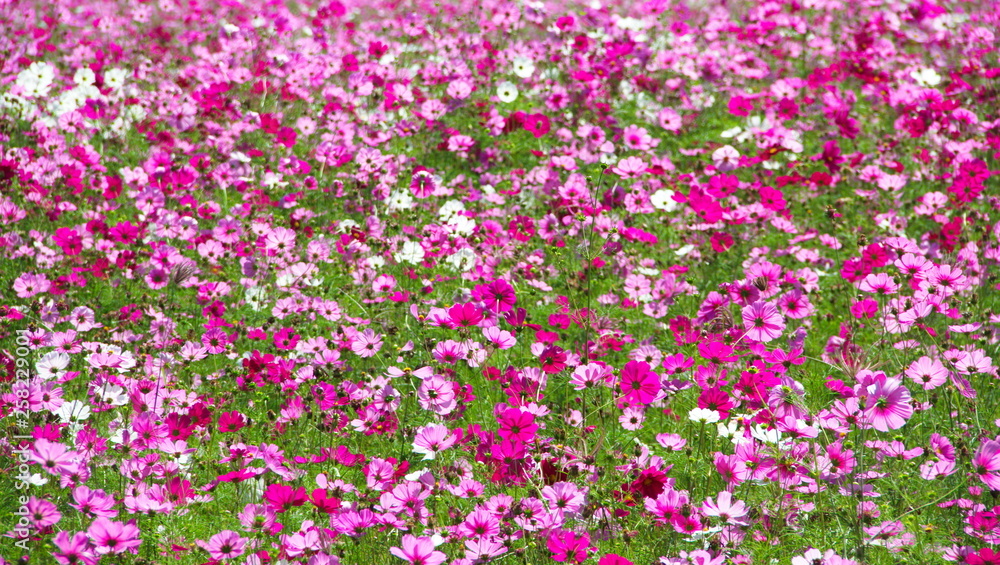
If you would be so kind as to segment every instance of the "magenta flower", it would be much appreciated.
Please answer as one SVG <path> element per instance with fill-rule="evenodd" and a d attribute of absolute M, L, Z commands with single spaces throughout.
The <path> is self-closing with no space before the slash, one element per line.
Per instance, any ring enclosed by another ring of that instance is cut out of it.
<path fill-rule="evenodd" d="M 550 129 L 550 120 L 546 115 L 539 113 L 536 113 L 525 116 L 523 125 L 524 129 L 531 133 L 536 138 L 542 138 Z"/>
<path fill-rule="evenodd" d="M 275 484 L 271 484 L 265 490 L 262 496 L 269 507 L 278 513 L 282 513 L 296 507 L 304 505 L 308 500 L 304 487 L 300 487 L 296 489 L 287 485 Z"/>
<path fill-rule="evenodd" d="M 275 333 L 273 337 L 273 342 L 276 348 L 280 350 L 291 350 L 295 348 L 300 338 L 299 334 L 294 333 L 294 329 L 286 327 Z"/>
<path fill-rule="evenodd" d="M 490 283 L 479 285 L 473 290 L 473 297 L 483 301 L 486 308 L 495 313 L 501 313 L 509 311 L 513 308 L 517 301 L 516 295 L 512 286 L 505 279 L 497 279 Z"/>
<path fill-rule="evenodd" d="M 625 402 L 647 405 L 655 400 L 661 391 L 660 379 L 645 361 L 628 361 L 622 370 L 619 385 L 622 390 Z"/>
<path fill-rule="evenodd" d="M 562 348 L 553 345 L 544 349 L 540 356 L 540 361 L 543 372 L 550 374 L 554 374 L 563 370 L 566 366 L 567 356 L 566 352 Z"/>
<path fill-rule="evenodd" d="M 553 561 L 562 562 L 581 563 L 588 558 L 588 551 L 590 548 L 590 542 L 589 535 L 585 533 L 579 534 L 572 532 L 558 530 L 551 533 L 548 538 L 547 543 L 549 550 L 553 553 L 552 557 Z"/>
<path fill-rule="evenodd" d="M 456 325 L 460 327 L 465 327 L 474 326 L 483 320 L 483 315 L 481 310 L 472 303 L 457 303 L 448 310 L 449 316 Z"/>
<path fill-rule="evenodd" d="M 780 336 L 785 327 L 784 320 L 772 303 L 759 301 L 743 308 L 742 315 L 747 337 L 753 340 L 763 342 L 769 342 Z"/>
<path fill-rule="evenodd" d="M 404 560 L 413 565 L 438 565 L 448 558 L 443 552 L 435 550 L 434 542 L 429 538 L 425 537 L 417 537 L 409 534 L 405 534 L 402 539 L 402 548 L 398 547 L 390 547 L 389 550 L 391 554 Z"/>
<path fill-rule="evenodd" d="M 26 508 L 28 513 L 27 517 L 33 527 L 37 530 L 41 530 L 59 522 L 61 518 L 61 514 L 52 502 L 32 496 L 27 503 Z"/>
<path fill-rule="evenodd" d="M 112 553 L 118 554 L 128 551 L 132 553 L 137 553 L 137 549 L 141 543 L 139 528 L 135 525 L 134 521 L 123 523 L 109 520 L 103 517 L 98 517 L 91 524 L 87 532 L 95 547 L 95 552 L 101 555 Z"/>
<path fill-rule="evenodd" d="M 633 562 L 620 556 L 616 554 L 606 554 L 599 560 L 598 565 L 634 565 Z"/>
<path fill-rule="evenodd" d="M 533 439 L 539 427 L 534 421 L 534 415 L 528 412 L 523 412 L 519 409 L 511 408 L 506 410 L 498 419 L 500 427 L 498 432 L 501 437 L 510 441 L 522 442 L 527 442 Z"/>

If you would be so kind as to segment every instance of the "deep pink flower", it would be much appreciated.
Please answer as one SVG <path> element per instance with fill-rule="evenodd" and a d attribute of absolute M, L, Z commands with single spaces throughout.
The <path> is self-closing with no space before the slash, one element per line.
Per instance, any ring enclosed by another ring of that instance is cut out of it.
<path fill-rule="evenodd" d="M 231 411 L 220 414 L 218 422 L 218 431 L 225 433 L 236 432 L 243 428 L 247 423 L 246 418 L 239 411 Z"/>
<path fill-rule="evenodd" d="M 490 283 L 478 285 L 473 292 L 473 297 L 483 301 L 487 309 L 496 313 L 501 313 L 510 311 L 516 303 L 517 299 L 513 288 L 510 283 L 503 279 L 497 279 Z"/>
<path fill-rule="evenodd" d="M 523 124 L 524 129 L 528 131 L 536 138 L 540 138 L 550 131 L 550 120 L 546 115 L 539 113 L 536 113 L 525 116 Z"/>
<path fill-rule="evenodd" d="M 81 253 L 82 249 L 82 238 L 75 229 L 62 227 L 57 229 L 53 237 L 53 241 L 60 246 L 64 254 L 69 255 L 77 255 Z"/>
<path fill-rule="evenodd" d="M 590 548 L 590 539 L 588 533 L 578 534 L 567 531 L 558 530 L 550 533 L 547 542 L 548 549 L 553 553 L 552 558 L 555 561 L 560 562 L 581 563 L 588 558 L 588 551 Z"/>
<path fill-rule="evenodd" d="M 539 427 L 534 421 L 535 417 L 530 412 L 526 412 L 513 408 L 505 410 L 498 420 L 500 427 L 498 431 L 499 435 L 506 440 L 524 443 L 532 440 Z"/>
<path fill-rule="evenodd" d="M 661 387 L 658 376 L 652 371 L 647 363 L 640 361 L 628 361 L 622 370 L 619 385 L 623 392 L 625 401 L 646 405 L 654 401 L 661 391 Z"/>
<path fill-rule="evenodd" d="M 878 302 L 872 298 L 866 298 L 853 304 L 852 304 L 850 309 L 853 316 L 857 319 L 868 319 L 873 318 L 878 311 Z"/>
<path fill-rule="evenodd" d="M 699 397 L 697 403 L 698 408 L 712 410 L 718 412 L 721 419 L 726 419 L 729 415 L 729 411 L 733 409 L 734 405 L 729 396 L 724 390 L 716 387 L 704 390 Z"/>
<path fill-rule="evenodd" d="M 550 374 L 558 373 L 566 367 L 567 356 L 566 351 L 555 345 L 545 348 L 540 356 L 540 361 L 544 372 Z"/>
<path fill-rule="evenodd" d="M 270 484 L 265 490 L 263 494 L 263 498 L 270 508 L 279 513 L 287 511 L 294 507 L 302 506 L 309 500 L 304 487 L 300 487 L 296 489 L 288 485 L 274 484 Z"/>
<path fill-rule="evenodd" d="M 475 304 L 471 303 L 457 303 L 448 310 L 449 316 L 456 325 L 460 327 L 465 327 L 474 326 L 483 320 L 483 313 Z"/>

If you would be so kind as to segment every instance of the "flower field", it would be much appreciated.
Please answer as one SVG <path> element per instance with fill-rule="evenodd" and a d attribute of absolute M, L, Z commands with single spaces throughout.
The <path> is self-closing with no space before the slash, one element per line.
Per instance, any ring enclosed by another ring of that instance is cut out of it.
<path fill-rule="evenodd" d="M 579 563 L 602 565 L 859 565 L 956 563 L 1000 565 L 1000 196 L 1000 2 L 948 0 L 654 0 L 629 2 L 364 0 L 300 1 L 175 0 L 0 2 L 0 481 L 0 564 L 448 565 Z"/>

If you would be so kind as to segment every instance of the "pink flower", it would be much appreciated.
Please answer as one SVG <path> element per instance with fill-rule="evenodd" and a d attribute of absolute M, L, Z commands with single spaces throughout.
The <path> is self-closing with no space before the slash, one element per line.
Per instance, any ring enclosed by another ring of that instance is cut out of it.
<path fill-rule="evenodd" d="M 867 385 L 868 393 L 863 414 L 867 417 L 867 421 L 878 431 L 886 432 L 891 429 L 900 429 L 913 414 L 914 410 L 910 403 L 911 395 L 898 379 L 889 378 L 880 373 L 875 376 L 874 383 Z"/>
<path fill-rule="evenodd" d="M 623 410 L 622 414 L 619 418 L 619 422 L 625 430 L 634 431 L 642 428 L 645 418 L 644 409 L 636 406 L 629 406 Z"/>
<path fill-rule="evenodd" d="M 409 534 L 405 534 L 402 539 L 402 548 L 398 547 L 390 547 L 389 550 L 391 554 L 404 560 L 414 565 L 438 565 L 446 560 L 447 556 L 442 552 L 436 550 L 433 542 L 430 538 L 424 537 L 417 537 Z"/>
<path fill-rule="evenodd" d="M 503 330 L 496 326 L 490 326 L 482 330 L 484 337 L 500 350 L 512 348 L 516 343 L 516 339 L 510 331 Z"/>
<path fill-rule="evenodd" d="M 61 565 L 69 565 L 74 564 L 81 565 L 95 565 L 98 561 L 98 557 L 95 552 L 86 533 L 82 532 L 76 532 L 71 535 L 66 531 L 61 531 L 57 533 L 52 541 L 57 549 L 53 556 Z"/>
<path fill-rule="evenodd" d="M 26 506 L 28 513 L 27 517 L 36 530 L 41 530 L 51 526 L 59 522 L 61 518 L 61 514 L 54 503 L 31 496 Z"/>
<path fill-rule="evenodd" d="M 859 291 L 876 293 L 881 295 L 888 294 L 895 294 L 898 289 L 898 285 L 885 273 L 871 273 L 864 278 L 859 285 Z"/>
<path fill-rule="evenodd" d="M 646 164 L 640 157 L 632 156 L 620 160 L 616 166 L 612 168 L 612 172 L 622 178 L 633 178 L 641 176 L 646 171 Z"/>
<path fill-rule="evenodd" d="M 768 342 L 780 336 L 785 327 L 784 320 L 772 303 L 759 301 L 743 308 L 742 315 L 747 337 L 760 342 Z"/>
<path fill-rule="evenodd" d="M 103 517 L 98 517 L 91 524 L 87 532 L 95 547 L 95 552 L 101 555 L 110 553 L 119 554 L 128 551 L 132 553 L 137 553 L 137 548 L 141 545 L 140 532 L 134 521 L 123 523 L 109 520 Z"/>
<path fill-rule="evenodd" d="M 923 356 L 909 365 L 905 372 L 906 377 L 909 378 L 924 388 L 924 390 L 931 390 L 944 384 L 948 377 L 948 371 L 938 359 Z"/>
<path fill-rule="evenodd" d="M 1000 490 L 1000 442 L 990 440 L 986 440 L 972 457 L 972 462 L 973 472 L 992 490 Z"/>
<path fill-rule="evenodd" d="M 357 333 L 351 343 L 351 348 L 354 353 L 364 358 L 373 357 L 381 348 L 383 343 L 381 335 L 375 333 L 371 328 L 366 328 L 363 332 Z"/>
<path fill-rule="evenodd" d="M 208 552 L 211 558 L 216 560 L 236 558 L 244 554 L 247 541 L 247 539 L 242 537 L 236 532 L 229 530 L 224 530 L 211 537 L 207 543 L 199 540 L 197 544 Z"/>
<path fill-rule="evenodd" d="M 729 524 L 740 525 L 748 524 L 744 518 L 748 513 L 746 506 L 743 502 L 738 500 L 733 501 L 732 493 L 725 491 L 719 492 L 715 500 L 708 498 L 704 503 L 702 509 L 705 515 L 719 518 L 720 520 Z"/>
<path fill-rule="evenodd" d="M 436 455 L 455 444 L 456 438 L 445 425 L 433 424 L 420 428 L 413 442 L 413 451 L 424 455 L 423 460 L 429 460 L 434 459 Z"/>

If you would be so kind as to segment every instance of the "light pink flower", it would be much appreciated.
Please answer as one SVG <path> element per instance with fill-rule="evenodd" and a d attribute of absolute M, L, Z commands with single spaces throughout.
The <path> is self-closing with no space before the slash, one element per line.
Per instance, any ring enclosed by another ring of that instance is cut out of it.
<path fill-rule="evenodd" d="M 641 176 L 645 172 L 646 164 L 640 157 L 632 156 L 620 160 L 616 166 L 612 168 L 612 172 L 622 178 L 633 178 Z"/>
<path fill-rule="evenodd" d="M 718 171 L 727 172 L 737 168 L 739 162 L 740 156 L 739 152 L 731 146 L 726 145 L 713 152 L 712 157 L 714 163 Z"/>
<path fill-rule="evenodd" d="M 442 552 L 436 550 L 433 542 L 430 538 L 424 537 L 417 537 L 409 534 L 405 534 L 402 539 L 402 548 L 398 547 L 390 547 L 389 550 L 391 554 L 404 560 L 413 565 L 438 565 L 446 560 L 447 556 Z"/>

